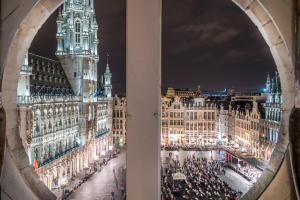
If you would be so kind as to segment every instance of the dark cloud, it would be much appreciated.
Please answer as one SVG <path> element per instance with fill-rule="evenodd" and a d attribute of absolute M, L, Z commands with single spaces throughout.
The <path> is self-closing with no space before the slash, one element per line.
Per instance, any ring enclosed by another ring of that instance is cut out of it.
<path fill-rule="evenodd" d="M 246 52 L 239 51 L 235 49 L 232 49 L 225 53 L 223 58 L 226 60 L 231 61 L 238 61 L 238 60 L 242 59 L 247 56 Z"/>
<path fill-rule="evenodd" d="M 262 88 L 265 81 L 266 74 L 275 70 L 275 65 L 269 49 L 257 28 L 250 20 L 241 9 L 234 4 L 231 0 L 163 0 L 163 30 L 162 35 L 163 39 L 162 60 L 162 72 L 163 88 L 165 89 L 169 86 L 184 88 L 195 88 L 198 83 L 205 89 L 222 89 L 226 87 L 230 87 L 242 90 L 258 90 Z"/>
<path fill-rule="evenodd" d="M 212 41 L 216 43 L 223 43 L 233 39 L 239 34 L 239 31 L 235 29 L 221 29 L 221 31 L 220 31 L 214 35 L 214 38 L 212 38 Z"/>

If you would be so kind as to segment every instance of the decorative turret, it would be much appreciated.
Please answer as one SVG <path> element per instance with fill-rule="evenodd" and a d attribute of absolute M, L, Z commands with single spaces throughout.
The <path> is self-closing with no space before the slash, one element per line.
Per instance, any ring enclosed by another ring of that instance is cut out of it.
<path fill-rule="evenodd" d="M 99 58 L 97 49 L 99 41 L 97 37 L 98 25 L 96 19 L 92 0 L 65 0 L 62 9 L 60 9 L 57 20 L 57 49 L 56 54 L 60 61 L 75 94 L 75 95 L 82 96 L 84 102 L 93 101 L 93 98 L 96 93 L 97 85 L 97 66 Z"/>
<path fill-rule="evenodd" d="M 104 84 L 103 82 L 104 88 L 104 93 L 107 97 L 111 98 L 109 97 L 112 97 L 112 86 L 111 81 L 112 73 L 110 72 L 109 61 L 109 54 L 107 54 L 107 60 L 106 69 L 104 75 Z"/>
<path fill-rule="evenodd" d="M 267 75 L 266 88 L 266 93 L 269 93 L 271 90 L 271 81 L 269 73 Z"/>
<path fill-rule="evenodd" d="M 19 80 L 18 81 L 17 96 L 30 96 L 30 76 L 32 73 L 32 68 L 29 64 L 28 59 L 28 52 L 26 52 L 24 56 L 20 72 Z"/>

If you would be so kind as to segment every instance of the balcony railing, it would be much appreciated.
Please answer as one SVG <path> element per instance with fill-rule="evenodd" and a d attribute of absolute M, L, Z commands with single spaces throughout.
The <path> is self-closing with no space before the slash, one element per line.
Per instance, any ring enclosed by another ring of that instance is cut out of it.
<path fill-rule="evenodd" d="M 75 96 L 33 96 L 18 96 L 17 98 L 17 102 L 19 105 L 22 104 L 30 104 L 47 103 L 66 102 L 79 102 L 79 98 Z"/>
<path fill-rule="evenodd" d="M 185 109 L 188 110 L 213 110 L 213 111 L 217 110 L 217 107 L 215 106 L 186 106 Z"/>
<path fill-rule="evenodd" d="M 63 126 L 57 127 L 52 128 L 54 129 L 49 130 L 45 130 L 43 129 L 39 131 L 34 131 L 34 136 L 31 136 L 32 142 L 35 143 L 40 139 L 46 136 L 50 137 L 54 137 L 60 134 L 70 133 L 74 132 L 78 132 L 79 130 L 79 125 L 77 124 L 75 125 L 67 126 L 61 127 Z"/>
<path fill-rule="evenodd" d="M 110 132 L 110 129 L 103 129 L 98 131 L 97 131 L 95 135 L 96 138 L 98 138 Z"/>
<path fill-rule="evenodd" d="M 68 149 L 62 153 L 57 154 L 53 157 L 47 159 L 40 163 L 39 164 L 39 168 L 48 164 L 58 159 L 63 156 L 64 156 L 69 153 L 70 153 L 75 150 L 79 148 L 80 147 L 79 144 L 77 144 L 73 147 Z"/>
<path fill-rule="evenodd" d="M 279 108 L 281 108 L 282 104 L 280 103 L 267 103 L 267 102 L 263 104 L 265 108 L 266 107 Z"/>
<path fill-rule="evenodd" d="M 28 74 L 28 75 L 32 74 L 32 66 L 27 65 L 23 65 L 22 64 L 20 73 L 23 74 Z"/>

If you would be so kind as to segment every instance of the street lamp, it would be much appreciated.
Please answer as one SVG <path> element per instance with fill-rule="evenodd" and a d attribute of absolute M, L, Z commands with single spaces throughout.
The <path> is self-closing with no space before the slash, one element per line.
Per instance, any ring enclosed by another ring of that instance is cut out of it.
<path fill-rule="evenodd" d="M 98 171 L 99 160 L 99 156 L 97 154 L 95 157 L 94 170 L 94 171 Z"/>
<path fill-rule="evenodd" d="M 123 144 L 123 138 L 120 138 L 119 143 L 119 144 L 122 148 Z"/>
<path fill-rule="evenodd" d="M 84 162 L 84 166 L 85 178 L 87 175 L 87 170 L 89 169 L 88 164 L 87 162 Z"/>
<path fill-rule="evenodd" d="M 67 179 L 64 175 L 61 179 L 60 186 L 62 190 L 62 199 L 64 199 L 65 192 L 65 188 L 67 184 Z"/>

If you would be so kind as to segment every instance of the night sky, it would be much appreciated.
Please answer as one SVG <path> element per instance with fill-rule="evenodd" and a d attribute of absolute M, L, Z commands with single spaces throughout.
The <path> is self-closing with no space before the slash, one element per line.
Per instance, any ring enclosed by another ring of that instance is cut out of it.
<path fill-rule="evenodd" d="M 162 37 L 162 86 L 164 90 L 169 86 L 177 88 L 195 88 L 200 84 L 202 89 L 211 90 L 221 90 L 225 88 L 234 88 L 237 90 L 257 91 L 263 88 L 267 73 L 273 73 L 275 69 L 275 64 L 271 55 L 269 48 L 263 39 L 257 28 L 250 20 L 241 9 L 234 4 L 231 0 L 163 0 Z M 113 74 L 113 89 L 114 93 L 125 94 L 126 71 L 126 0 L 96 0 L 95 3 L 97 19 L 99 26 L 99 31 L 98 33 L 100 41 L 99 50 L 100 54 L 99 71 L 103 73 L 105 65 L 106 56 L 107 51 L 110 55 L 110 60 L 111 70 Z M 56 19 L 57 13 L 54 13 L 43 26 L 34 40 L 29 51 L 37 54 L 55 59 L 56 40 L 55 36 L 56 30 Z"/>

